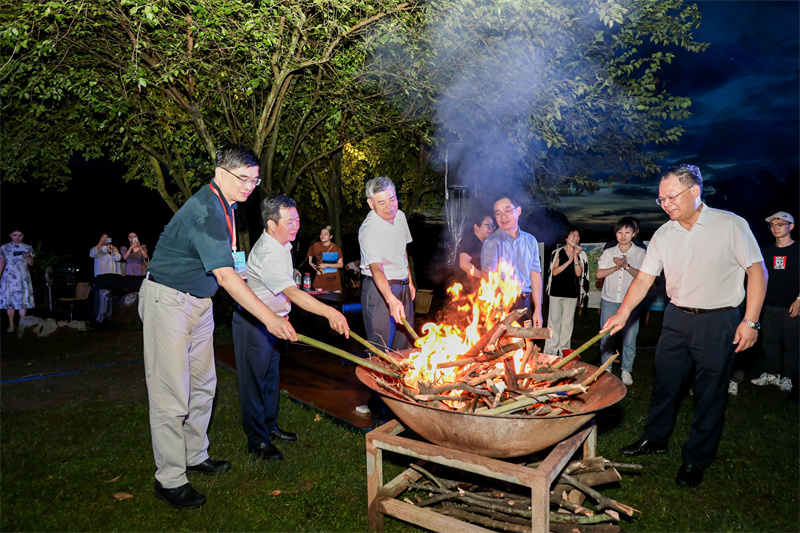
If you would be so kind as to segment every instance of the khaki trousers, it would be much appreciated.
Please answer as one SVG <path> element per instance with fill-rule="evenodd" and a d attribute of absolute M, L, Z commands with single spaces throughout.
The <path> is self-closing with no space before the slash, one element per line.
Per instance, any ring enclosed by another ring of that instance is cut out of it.
<path fill-rule="evenodd" d="M 195 465 L 209 458 L 207 433 L 216 387 L 216 373 L 214 364 L 213 341 L 214 324 L 211 298 L 197 298 L 147 279 L 142 284 L 139 297 L 139 314 L 143 321 L 144 359 L 149 402 L 151 435 L 156 469 L 156 478 L 164 488 L 176 488 L 188 482 L 185 472 L 187 465 Z"/>

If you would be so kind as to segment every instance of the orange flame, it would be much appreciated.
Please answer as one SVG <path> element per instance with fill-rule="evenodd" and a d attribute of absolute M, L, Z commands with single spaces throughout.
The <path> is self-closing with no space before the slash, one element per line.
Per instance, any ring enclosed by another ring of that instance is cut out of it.
<path fill-rule="evenodd" d="M 507 316 L 509 309 L 521 293 L 521 284 L 514 277 L 515 268 L 501 260 L 497 272 L 485 272 L 486 276 L 481 282 L 477 293 L 462 295 L 463 287 L 458 282 L 447 290 L 454 302 L 463 295 L 468 302 L 459 302 L 455 308 L 461 313 L 472 311 L 471 323 L 463 329 L 453 324 L 443 324 L 439 325 L 429 322 L 422 326 L 423 335 L 415 344 L 418 350 L 411 353 L 408 360 L 410 366 L 404 377 L 406 385 L 417 389 L 420 381 L 431 387 L 454 381 L 456 374 L 462 369 L 458 367 L 438 369 L 436 365 L 456 360 L 466 352 L 480 339 L 482 331 L 487 331 Z M 518 366 L 523 355 L 523 350 L 517 350 L 514 356 Z"/>

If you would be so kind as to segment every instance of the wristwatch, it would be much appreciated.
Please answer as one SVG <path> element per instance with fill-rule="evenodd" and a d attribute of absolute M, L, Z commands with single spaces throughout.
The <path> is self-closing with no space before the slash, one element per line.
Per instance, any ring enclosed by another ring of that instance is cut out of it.
<path fill-rule="evenodd" d="M 742 322 L 744 323 L 748 326 L 757 331 L 761 329 L 761 324 L 758 322 L 753 322 L 743 318 Z"/>
<path fill-rule="evenodd" d="M 623 269 L 627 271 L 629 270 L 630 266 L 628 265 L 626 265 Z"/>

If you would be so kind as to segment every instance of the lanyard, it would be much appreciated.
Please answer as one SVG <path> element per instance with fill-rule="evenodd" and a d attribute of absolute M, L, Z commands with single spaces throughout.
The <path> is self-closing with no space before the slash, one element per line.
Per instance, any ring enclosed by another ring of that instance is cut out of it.
<path fill-rule="evenodd" d="M 226 219 L 227 226 L 231 235 L 231 247 L 233 252 L 236 252 L 236 242 L 235 221 L 232 215 L 232 210 L 231 212 L 231 216 L 228 215 L 228 207 L 218 191 L 213 187 L 213 183 L 208 185 L 221 202 Z"/>

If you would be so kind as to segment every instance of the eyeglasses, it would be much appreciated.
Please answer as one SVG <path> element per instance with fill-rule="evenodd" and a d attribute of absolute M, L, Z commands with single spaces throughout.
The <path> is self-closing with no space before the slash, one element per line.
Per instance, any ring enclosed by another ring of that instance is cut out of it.
<path fill-rule="evenodd" d="M 660 207 L 664 201 L 669 200 L 670 202 L 674 202 L 677 197 L 684 192 L 685 192 L 693 187 L 694 185 L 691 186 L 674 195 L 669 196 L 665 197 L 659 197 L 655 199 L 655 201 Z"/>
<path fill-rule="evenodd" d="M 481 226 L 483 226 L 490 230 L 491 230 L 495 229 L 495 225 L 491 223 L 482 223 Z"/>
<path fill-rule="evenodd" d="M 245 185 L 248 185 L 252 187 L 256 187 L 260 184 L 262 180 L 258 178 L 256 179 L 250 179 L 244 178 L 238 175 L 223 167 L 219 167 L 235 177 Z"/>
<path fill-rule="evenodd" d="M 494 212 L 494 217 L 498 218 L 504 214 L 508 217 L 512 217 L 515 212 L 516 212 L 516 208 L 512 207 L 508 207 L 503 210 L 502 211 L 498 210 Z"/>
<path fill-rule="evenodd" d="M 780 228 L 790 225 L 787 223 L 768 223 L 768 226 L 771 228 Z"/>

